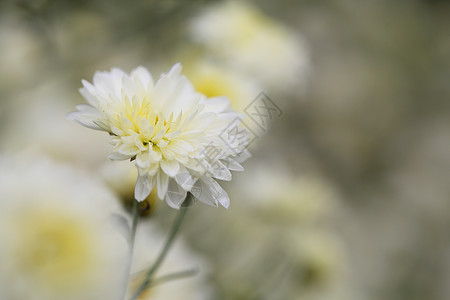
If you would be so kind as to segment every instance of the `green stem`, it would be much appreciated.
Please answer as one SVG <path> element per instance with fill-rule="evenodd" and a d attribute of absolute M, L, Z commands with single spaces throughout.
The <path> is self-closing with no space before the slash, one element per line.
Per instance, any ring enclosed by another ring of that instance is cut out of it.
<path fill-rule="evenodd" d="M 127 279 L 125 282 L 125 286 L 122 299 L 125 299 L 127 291 L 129 276 L 131 269 L 133 257 L 134 246 L 136 233 L 139 217 L 139 204 L 137 200 L 133 201 L 132 209 L 131 214 L 132 212 L 132 224 L 130 232 L 129 241 L 129 258 L 127 267 L 127 271 L 126 273 Z"/>
<path fill-rule="evenodd" d="M 187 270 L 162 276 L 154 279 L 151 285 L 152 286 L 154 286 L 166 282 L 178 279 L 189 277 L 196 275 L 199 271 L 198 269 L 190 269 L 192 270 Z"/>
<path fill-rule="evenodd" d="M 131 256 L 133 253 L 134 245 L 138 221 L 139 219 L 139 204 L 137 200 L 134 200 L 133 202 L 132 211 L 132 215 L 133 217 L 132 222 L 132 226 L 130 234 L 130 239 L 129 244 L 130 242 Z"/>
<path fill-rule="evenodd" d="M 143 291 L 148 288 L 152 281 L 152 277 L 160 266 L 164 260 L 181 226 L 183 220 L 186 214 L 187 210 L 191 203 L 192 199 L 191 198 L 192 196 L 189 192 L 179 211 L 173 223 L 166 241 L 162 250 L 159 255 L 157 259 L 147 273 L 144 280 L 138 288 L 135 293 L 129 300 L 136 300 Z"/>

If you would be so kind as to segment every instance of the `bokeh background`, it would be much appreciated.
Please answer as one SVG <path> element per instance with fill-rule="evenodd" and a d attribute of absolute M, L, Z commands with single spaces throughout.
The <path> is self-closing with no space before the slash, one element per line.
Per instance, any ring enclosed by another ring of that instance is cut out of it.
<path fill-rule="evenodd" d="M 446 1 L 355 1 L 262 0 L 234 2 L 198 0 L 190 1 L 106 1 L 3 0 L 0 4 L 0 155 L 15 156 L 37 152 L 61 163 L 79 168 L 111 183 L 112 168 L 106 157 L 110 150 L 105 134 L 88 130 L 67 120 L 64 116 L 85 100 L 78 94 L 81 79 L 91 80 L 95 71 L 119 67 L 128 72 L 138 65 L 146 66 L 156 78 L 179 60 L 184 66 L 185 73 L 204 94 L 227 94 L 236 109 L 244 111 L 263 90 L 281 110 L 281 115 L 272 118 L 269 126 L 259 127 L 248 117 L 244 120 L 257 136 L 249 149 L 254 157 L 245 164 L 246 171 L 234 175 L 233 182 L 225 184 L 232 200 L 229 211 L 196 204 L 189 213 L 181 233 L 183 241 L 209 266 L 204 288 L 212 299 L 372 299 L 395 300 L 450 299 L 450 73 L 450 4 Z M 143 217 L 159 224 L 164 234 L 176 213 L 160 201 Z M 115 191 L 122 199 L 129 198 L 133 188 L 131 184 Z"/>

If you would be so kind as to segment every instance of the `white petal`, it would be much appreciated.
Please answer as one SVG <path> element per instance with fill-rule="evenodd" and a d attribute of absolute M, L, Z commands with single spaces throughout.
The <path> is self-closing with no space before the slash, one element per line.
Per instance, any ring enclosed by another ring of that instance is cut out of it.
<path fill-rule="evenodd" d="M 85 80 L 82 80 L 83 88 L 80 88 L 79 91 L 82 96 L 88 101 L 88 103 L 95 107 L 98 107 L 99 103 L 99 99 L 98 99 L 95 87 L 92 84 Z"/>
<path fill-rule="evenodd" d="M 191 121 L 197 116 L 198 112 L 197 110 L 196 110 L 192 112 L 187 115 L 187 116 L 184 120 L 181 126 L 181 129 L 182 127 L 184 131 L 186 127 L 187 128 Z"/>
<path fill-rule="evenodd" d="M 162 169 L 165 173 L 171 177 L 174 177 L 178 172 L 180 168 L 180 167 L 179 163 L 175 160 L 161 160 L 160 163 Z"/>
<path fill-rule="evenodd" d="M 183 189 L 187 191 L 191 190 L 194 185 L 196 181 L 196 180 L 184 167 L 180 167 L 180 171 L 179 172 L 174 178 L 178 185 L 182 187 Z"/>
<path fill-rule="evenodd" d="M 153 80 L 151 75 L 147 69 L 141 66 L 139 66 L 131 72 L 130 76 L 134 78 L 135 80 L 138 79 L 141 83 L 144 88 L 147 89 L 149 85 L 152 86 L 153 86 Z"/>
<path fill-rule="evenodd" d="M 162 75 L 156 83 L 154 89 L 154 103 L 157 108 L 163 113 L 169 111 L 172 107 L 172 94 L 174 90 L 177 80 L 180 75 L 181 71 L 181 64 L 177 63 L 171 69 L 168 73 Z M 178 109 L 181 110 L 181 108 Z"/>
<path fill-rule="evenodd" d="M 179 76 L 181 73 L 182 68 L 181 63 L 177 62 L 179 63 L 175 63 L 167 74 L 167 76 L 171 76 L 169 77 L 175 76 Z"/>
<path fill-rule="evenodd" d="M 213 177 L 220 180 L 230 181 L 232 178 L 231 172 L 228 169 L 223 163 L 218 160 L 214 162 L 212 168 Z"/>
<path fill-rule="evenodd" d="M 154 185 L 154 181 L 153 177 L 150 178 L 146 175 L 139 175 L 139 176 L 136 183 L 135 190 L 135 196 L 136 200 L 140 202 L 146 199 L 150 193 Z"/>
<path fill-rule="evenodd" d="M 230 201 L 228 196 L 224 189 L 214 180 L 210 178 L 201 178 L 196 184 L 191 192 L 198 200 L 206 204 L 217 206 L 217 203 L 220 203 L 224 208 L 229 209 Z"/>
<path fill-rule="evenodd" d="M 127 76 L 123 76 L 121 81 L 122 83 L 122 98 L 125 94 L 128 98 L 128 99 L 132 99 L 135 94 L 136 96 L 136 89 L 134 83 L 131 79 L 131 78 Z"/>
<path fill-rule="evenodd" d="M 176 153 L 183 155 L 194 150 L 194 148 L 192 145 L 185 141 L 181 139 L 171 141 L 168 145 L 168 149 Z"/>
<path fill-rule="evenodd" d="M 250 152 L 246 149 L 243 150 L 243 151 L 235 156 L 233 156 L 233 158 L 236 162 L 241 163 L 245 162 L 248 159 L 252 156 Z"/>
<path fill-rule="evenodd" d="M 214 112 L 216 113 L 220 113 L 230 108 L 230 100 L 226 97 L 210 97 L 212 98 L 208 98 L 205 102 L 204 101 L 205 107 L 204 111 Z"/>
<path fill-rule="evenodd" d="M 160 199 L 164 199 L 167 192 L 168 186 L 169 177 L 164 173 L 162 172 L 158 172 L 157 177 L 157 184 L 156 182 L 158 196 Z"/>
<path fill-rule="evenodd" d="M 162 111 L 163 115 L 168 116 L 172 113 L 178 114 L 182 111 L 186 111 L 195 107 L 199 99 L 199 97 L 194 88 L 187 78 L 179 74 L 178 77 L 173 79 L 172 91 L 166 101 Z"/>
<path fill-rule="evenodd" d="M 226 192 L 215 180 L 211 180 L 210 189 L 211 192 L 215 200 L 219 202 L 224 208 L 228 209 L 230 204 L 230 200 Z"/>
<path fill-rule="evenodd" d="M 165 131 L 164 127 L 163 129 L 159 130 L 152 139 L 152 142 L 157 143 L 158 143 L 160 139 L 164 136 L 165 132 Z M 156 129 L 158 129 L 157 127 Z"/>
<path fill-rule="evenodd" d="M 140 153 L 136 155 L 136 166 L 142 169 L 142 168 L 146 168 L 150 167 L 151 162 L 149 154 L 146 150 L 145 152 L 140 152 Z"/>
<path fill-rule="evenodd" d="M 227 158 L 223 160 L 224 165 L 230 170 L 233 171 L 244 171 L 244 170 L 243 166 L 230 157 L 227 157 Z"/>
<path fill-rule="evenodd" d="M 122 145 L 121 145 L 117 151 L 122 154 L 125 155 L 131 155 L 133 156 L 139 152 L 139 148 L 134 144 L 130 143 L 126 143 Z"/>
<path fill-rule="evenodd" d="M 90 112 L 91 114 L 101 116 L 98 110 L 94 107 L 90 105 L 86 104 L 78 104 L 80 105 L 76 105 L 77 110 L 81 112 Z"/>
<path fill-rule="evenodd" d="M 180 187 L 174 179 L 169 180 L 168 189 L 165 199 L 169 206 L 173 208 L 179 209 L 181 205 L 184 201 L 186 197 L 187 193 L 184 189 Z"/>
<path fill-rule="evenodd" d="M 145 168 L 146 173 L 150 176 L 155 176 L 156 174 L 159 170 L 159 164 L 157 163 L 151 163 L 149 167 Z"/>
<path fill-rule="evenodd" d="M 210 125 L 217 119 L 217 115 L 215 113 L 209 112 L 205 112 L 196 116 L 190 123 L 188 128 L 206 128 Z"/>
<path fill-rule="evenodd" d="M 152 161 L 153 162 L 157 162 L 161 160 L 162 159 L 162 155 L 161 152 L 153 149 L 150 149 L 150 157 Z"/>
<path fill-rule="evenodd" d="M 207 184 L 202 180 L 198 180 L 194 185 L 190 191 L 195 198 L 204 203 L 213 206 L 217 207 L 218 205 L 217 201 L 214 199 L 211 193 Z"/>
<path fill-rule="evenodd" d="M 143 118 L 140 123 L 139 125 L 140 133 L 145 137 L 143 138 L 149 139 L 151 138 L 154 132 L 154 128 L 151 124 L 149 120 L 147 118 Z"/>
<path fill-rule="evenodd" d="M 94 85 L 96 89 L 97 95 L 108 96 L 114 96 L 119 99 L 121 95 L 121 80 L 123 76 L 126 76 L 125 72 L 117 68 L 113 68 L 110 72 L 103 72 L 99 71 L 94 74 L 93 81 Z"/>
<path fill-rule="evenodd" d="M 67 113 L 67 118 L 72 121 L 76 122 L 85 127 L 92 129 L 102 131 L 106 131 L 93 122 L 97 120 L 98 116 L 83 112 L 76 111 L 68 114 Z"/>
<path fill-rule="evenodd" d="M 178 162 L 182 164 L 186 164 L 189 160 L 189 157 L 185 155 L 179 155 L 174 158 L 178 161 Z"/>
<path fill-rule="evenodd" d="M 110 159 L 113 160 L 124 160 L 129 159 L 134 156 L 132 155 L 126 155 L 116 152 L 114 152 L 108 155 L 109 160 Z"/>

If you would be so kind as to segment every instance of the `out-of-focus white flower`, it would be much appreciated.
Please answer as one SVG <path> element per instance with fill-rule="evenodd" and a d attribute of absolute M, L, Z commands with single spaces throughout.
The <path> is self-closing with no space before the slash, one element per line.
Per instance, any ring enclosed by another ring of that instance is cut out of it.
<path fill-rule="evenodd" d="M 123 161 L 117 162 L 106 161 L 104 165 L 101 168 L 100 172 L 102 177 L 108 186 L 114 191 L 122 198 L 130 198 L 134 199 L 133 194 L 134 188 L 138 175 L 136 168 L 135 168 L 127 162 Z"/>
<path fill-rule="evenodd" d="M 0 161 L 0 238 L 0 299 L 9 299 L 40 300 L 119 299 L 126 281 L 125 273 L 128 248 L 126 240 L 120 232 L 111 213 L 121 213 L 113 195 L 101 184 L 83 174 L 64 167 L 54 165 L 47 160 L 27 161 L 18 162 L 4 156 Z"/>
<path fill-rule="evenodd" d="M 210 62 L 205 60 L 198 60 L 187 66 L 185 71 L 187 75 L 196 89 L 208 97 L 227 96 L 229 97 L 231 103 L 231 107 L 237 111 L 243 113 L 245 108 L 251 103 L 260 92 L 261 88 L 253 81 L 249 78 L 244 77 L 233 69 L 219 63 Z"/>
<path fill-rule="evenodd" d="M 279 164 L 274 167 L 264 167 L 250 166 L 245 179 L 236 181 L 229 189 L 230 196 L 238 200 L 226 219 L 219 214 L 204 217 L 201 222 L 194 221 L 191 236 L 202 249 L 209 249 L 214 264 L 216 280 L 221 286 L 221 290 L 226 292 L 225 298 L 298 299 L 347 299 L 336 295 L 341 293 L 346 296 L 352 280 L 347 272 L 347 261 L 346 252 L 334 225 L 339 213 L 339 198 L 332 185 L 320 176 L 299 176 L 290 173 Z M 203 229 L 205 221 L 216 224 L 215 235 L 209 237 L 207 232 L 200 238 L 195 237 L 199 227 Z M 216 250 L 217 234 L 228 247 L 225 251 Z"/>
<path fill-rule="evenodd" d="M 114 148 L 110 158 L 116 160 L 135 160 L 139 175 L 135 189 L 135 198 L 139 201 L 144 201 L 155 185 L 160 199 L 164 199 L 171 207 L 179 208 L 186 196 L 187 192 L 191 192 L 199 201 L 216 206 L 220 204 L 226 208 L 230 205 L 228 195 L 214 179 L 231 180 L 230 170 L 239 171 L 243 169 L 240 163 L 250 156 L 245 147 L 248 141 L 248 131 L 238 127 L 240 120 L 239 114 L 229 108 L 230 103 L 227 97 L 209 98 L 195 91 L 188 79 L 181 74 L 181 64 L 176 64 L 155 83 L 150 73 L 144 67 L 138 67 L 129 75 L 119 69 L 113 69 L 109 72 L 98 72 L 94 75 L 93 84 L 83 80 L 83 87 L 79 90 L 90 104 L 77 106 L 78 111 L 69 114 L 69 118 L 86 127 L 107 132 L 111 135 L 111 143 Z"/>
<path fill-rule="evenodd" d="M 84 132 L 79 130 L 79 126 L 67 120 L 64 115 L 74 106 L 68 101 L 61 101 L 61 99 L 75 101 L 74 96 L 64 77 L 55 80 L 48 79 L 37 87 L 30 89 L 25 89 L 9 97 L 9 105 L 3 113 L 7 116 L 4 125 L 0 130 L 2 137 L 0 141 L 0 148 L 9 153 L 14 153 L 26 151 L 31 153 L 48 156 L 55 160 L 67 162 L 87 169 L 96 170 L 106 161 L 106 157 L 110 150 L 107 136 L 99 138 L 97 132 Z M 89 147 L 80 147 L 80 145 L 89 145 Z"/>
<path fill-rule="evenodd" d="M 264 86 L 281 89 L 295 84 L 297 88 L 304 83 L 309 67 L 309 59 L 304 42 L 300 35 L 292 32 L 287 28 L 273 20 L 245 1 L 226 1 L 208 8 L 191 22 L 191 37 L 206 47 L 239 71 L 261 81 Z"/>
<path fill-rule="evenodd" d="M 268 169 L 267 166 L 254 166 L 251 172 L 251 183 L 247 180 L 238 181 L 235 187 L 232 191 L 236 192 L 246 199 L 245 204 L 250 209 L 258 211 L 258 213 L 273 220 L 277 219 L 284 224 L 305 224 L 313 223 L 320 219 L 329 218 L 331 212 L 337 208 L 336 201 L 336 193 L 331 186 L 318 176 L 291 176 L 288 171 L 278 168 L 272 168 Z"/>
<path fill-rule="evenodd" d="M 209 268 L 205 260 L 200 256 L 188 248 L 183 239 L 179 238 L 174 244 L 169 253 L 166 259 L 154 277 L 155 283 L 163 276 L 186 271 L 194 271 L 191 276 L 176 279 L 151 286 L 140 295 L 139 300 L 189 299 L 202 300 L 214 299 L 212 287 L 208 284 L 206 276 L 209 272 Z M 133 294 L 144 278 L 145 273 L 156 259 L 165 240 L 164 236 L 152 221 L 148 221 L 140 224 L 141 225 L 137 230 L 134 250 L 132 272 L 131 280 L 129 286 L 129 295 Z"/>
<path fill-rule="evenodd" d="M 303 285 L 315 287 L 327 287 L 337 281 L 342 274 L 344 267 L 344 255 L 342 245 L 338 239 L 326 230 L 299 230 L 291 229 L 292 236 L 298 235 L 298 238 L 292 241 L 290 254 L 292 258 L 292 262 L 299 271 L 297 275 L 303 281 Z"/>

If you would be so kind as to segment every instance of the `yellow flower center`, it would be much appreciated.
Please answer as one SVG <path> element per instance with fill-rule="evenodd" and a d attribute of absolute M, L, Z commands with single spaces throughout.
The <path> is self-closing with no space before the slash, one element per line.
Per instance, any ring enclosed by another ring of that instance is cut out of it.
<path fill-rule="evenodd" d="M 236 84 L 228 74 L 223 74 L 220 70 L 216 70 L 212 68 L 204 68 L 206 69 L 193 71 L 191 75 L 191 81 L 194 86 L 196 90 L 208 97 L 227 96 L 231 103 L 231 107 L 236 110 L 240 111 L 242 107 L 242 102 L 246 101 L 239 92 L 238 88 L 235 87 Z"/>
<path fill-rule="evenodd" d="M 91 269 L 91 264 L 95 262 L 95 255 L 91 252 L 91 247 L 94 242 L 89 229 L 83 222 L 83 219 L 76 219 L 70 216 L 63 216 L 60 212 L 44 211 L 39 211 L 24 215 L 16 225 L 17 231 L 17 257 L 19 262 L 20 268 L 25 270 L 29 274 L 40 284 L 49 286 L 53 289 L 69 289 L 72 287 L 79 287 L 87 283 L 87 279 Z"/>

